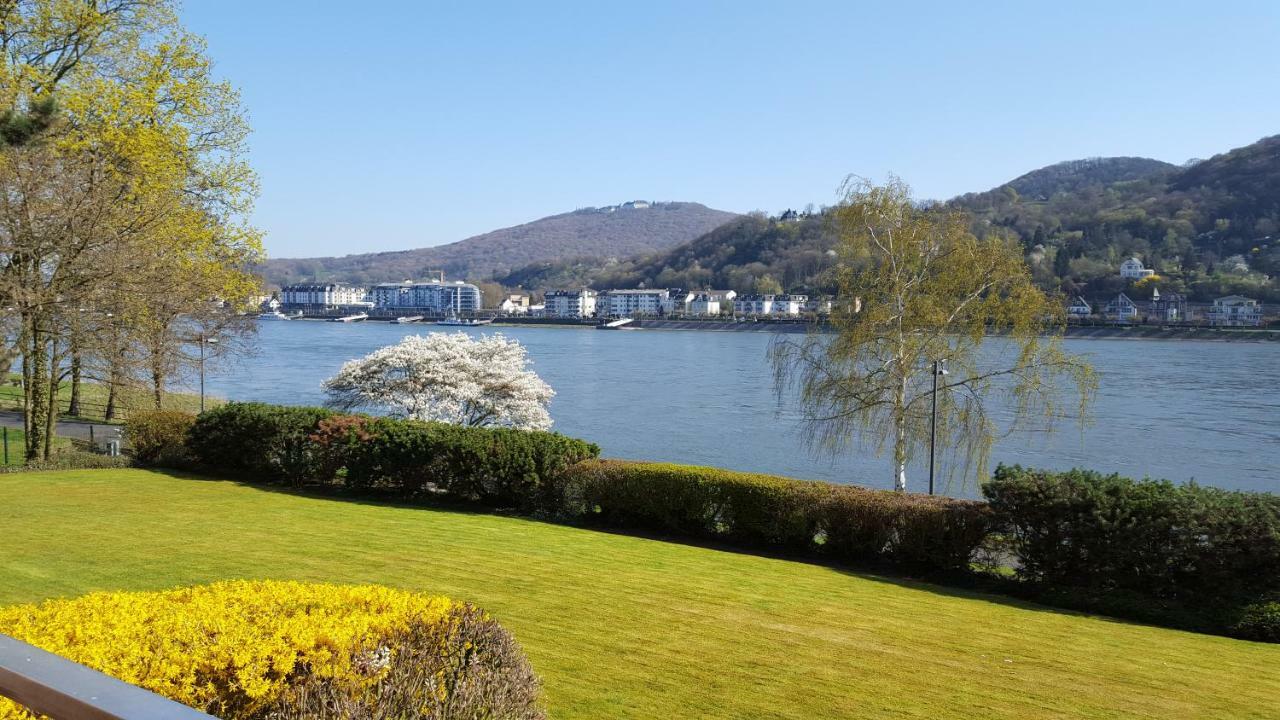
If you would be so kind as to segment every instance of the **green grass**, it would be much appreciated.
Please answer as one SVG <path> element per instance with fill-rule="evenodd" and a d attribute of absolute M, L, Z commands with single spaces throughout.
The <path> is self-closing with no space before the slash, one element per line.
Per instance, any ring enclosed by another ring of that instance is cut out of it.
<path fill-rule="evenodd" d="M 1280 703 L 1280 647 L 1187 633 L 1068 613 L 998 598 L 826 567 L 497 516 L 401 507 L 293 495 L 224 481 L 188 479 L 134 469 L 0 475 L 0 604 L 109 589 L 157 589 L 229 578 L 283 578 L 350 583 L 380 583 L 467 599 L 492 611 L 521 640 L 543 680 L 553 718 L 1274 718 Z"/>
<path fill-rule="evenodd" d="M 25 464 L 24 454 L 25 448 L 25 433 L 22 429 L 8 428 L 7 433 L 8 452 L 7 463 L 2 449 L 0 449 L 0 466 L 19 466 Z M 55 437 L 52 442 L 53 452 L 57 453 L 71 447 L 71 441 L 66 438 Z M 0 538 L 3 532 L 0 524 Z M 1 523 L 4 516 L 0 516 Z"/>
<path fill-rule="evenodd" d="M 103 423 L 108 393 L 108 386 L 88 381 L 81 383 L 81 414 L 73 418 Z M 127 419 L 130 410 L 148 410 L 154 408 L 154 398 L 150 389 L 142 387 L 121 387 L 116 398 L 117 422 Z M 18 382 L 22 375 L 10 372 L 7 382 L 0 383 L 0 409 L 20 409 L 23 402 L 23 390 Z M 199 412 L 199 394 L 180 392 L 163 392 L 162 397 L 163 409 Z M 70 418 L 69 411 L 71 382 L 60 383 L 58 396 L 62 417 Z M 206 407 L 213 407 L 222 404 L 225 400 L 206 395 Z"/>

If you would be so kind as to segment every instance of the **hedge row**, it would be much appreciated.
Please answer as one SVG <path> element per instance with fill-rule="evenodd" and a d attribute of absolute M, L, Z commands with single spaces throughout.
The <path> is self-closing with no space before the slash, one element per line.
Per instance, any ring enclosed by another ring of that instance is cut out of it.
<path fill-rule="evenodd" d="M 645 530 L 756 547 L 769 547 L 862 563 L 888 563 L 928 570 L 965 568 L 988 533 L 988 514 L 983 503 L 940 497 L 908 494 L 685 465 L 604 460 L 580 463 L 568 470 L 565 485 L 569 488 L 570 512 L 604 525 Z"/>
<path fill-rule="evenodd" d="M 553 433 L 494 428 L 472 428 L 439 423 L 337 414 L 322 408 L 276 406 L 259 403 L 230 403 L 201 414 L 187 432 L 186 448 L 195 464 L 252 481 L 300 483 L 338 483 L 356 490 L 379 490 L 407 498 L 431 492 L 498 507 L 513 507 L 525 512 L 554 512 L 563 505 L 561 479 L 567 466 L 600 454 L 597 445 Z"/>
<path fill-rule="evenodd" d="M 229 403 L 201 414 L 187 430 L 184 452 L 199 466 L 252 481 L 334 483 L 353 490 L 386 492 L 404 498 L 438 495 L 560 519 L 830 557 L 843 561 L 892 564 L 925 570 L 965 568 L 987 534 L 987 514 L 982 503 L 679 465 L 594 460 L 600 451 L 595 445 L 553 433 L 481 428 L 334 413 L 324 409 L 285 407 L 254 403 Z M 154 426 L 162 421 L 183 424 L 167 416 L 146 419 L 138 437 L 169 438 L 175 434 Z M 177 457 L 184 453 L 154 441 L 147 446 L 148 458 Z"/>
<path fill-rule="evenodd" d="M 1001 466 L 982 490 L 990 505 L 995 526 L 1015 559 L 1018 576 L 1030 584 L 1060 592 L 1070 590 L 1104 604 L 1107 597 L 1146 598 L 1155 614 L 1192 610 L 1241 635 L 1280 641 L 1280 544 L 1280 495 L 1228 491 L 1191 484 L 1179 485 L 1164 481 L 1140 481 L 1083 470 L 1056 472 Z"/>

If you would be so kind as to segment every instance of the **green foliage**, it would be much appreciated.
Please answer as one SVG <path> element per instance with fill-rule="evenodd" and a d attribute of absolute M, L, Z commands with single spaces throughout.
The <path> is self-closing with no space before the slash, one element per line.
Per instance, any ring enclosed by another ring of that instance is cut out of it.
<path fill-rule="evenodd" d="M 408 498 L 428 493 L 531 513 L 556 513 L 564 504 L 563 470 L 572 464 L 599 455 L 597 445 L 553 433 L 496 428 L 482 428 L 398 419 L 335 414 L 320 408 L 287 407 L 253 403 L 231 403 L 200 415 L 187 437 L 194 457 L 207 467 L 251 479 L 274 481 L 337 483 L 353 490 L 377 490 Z"/>
<path fill-rule="evenodd" d="M 987 533 L 987 516 L 984 504 L 962 500 L 914 495 L 695 466 L 608 460 L 582 463 L 570 469 L 568 481 L 575 506 L 570 509 L 601 525 L 652 531 L 753 547 L 775 548 L 850 562 L 892 564 L 916 569 L 933 570 L 965 568 Z"/>
<path fill-rule="evenodd" d="M 134 459 L 125 455 L 113 456 L 81 451 L 63 451 L 54 453 L 47 459 L 36 461 L 21 465 L 0 466 L 0 473 L 12 473 L 59 470 L 100 469 L 115 469 L 133 467 Z"/>
<path fill-rule="evenodd" d="M 482 428 L 388 418 L 369 419 L 350 416 L 330 419 L 321 430 L 332 438 L 326 441 L 326 452 L 333 466 L 345 467 L 345 483 L 354 488 L 386 488 L 407 498 L 428 491 L 495 507 L 507 507 L 530 513 L 557 513 L 564 504 L 563 470 L 576 462 L 598 456 L 599 449 L 596 445 L 554 433 L 497 428 Z"/>
<path fill-rule="evenodd" d="M 1231 628 L 1233 635 L 1241 638 L 1276 643 L 1280 643 L 1280 600 L 1250 604 L 1243 609 L 1238 620 Z"/>
<path fill-rule="evenodd" d="M 271 481 L 285 480 L 296 484 L 316 476 L 320 460 L 310 439 L 321 421 L 332 416 L 333 412 L 322 408 L 277 406 L 260 403 L 229 403 L 199 415 L 188 433 L 188 448 L 196 461 L 205 466 L 246 478 Z"/>
<path fill-rule="evenodd" d="M 186 461 L 186 436 L 197 419 L 194 414 L 176 410 L 153 410 L 133 413 L 126 422 L 125 434 L 135 457 L 143 463 L 172 466 Z"/>
<path fill-rule="evenodd" d="M 1119 592 L 1139 595 L 1167 605 L 1216 612 L 1280 592 L 1280 497 L 1147 480 L 1141 481 L 1080 470 L 1059 473 L 1002 466 L 983 488 L 998 527 L 1008 533 L 1009 549 L 1017 559 L 1019 577 L 1035 585 L 1077 589 L 1097 597 Z"/>

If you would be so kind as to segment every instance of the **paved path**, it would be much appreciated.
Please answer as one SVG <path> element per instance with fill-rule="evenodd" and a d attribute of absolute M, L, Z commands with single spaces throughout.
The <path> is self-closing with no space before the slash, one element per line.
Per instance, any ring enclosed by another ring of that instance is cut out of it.
<path fill-rule="evenodd" d="M 88 441 L 92 432 L 93 437 L 99 442 L 115 436 L 116 431 L 122 428 L 118 425 L 69 420 L 59 420 L 54 433 L 59 436 Z M 0 410 L 0 427 L 7 427 L 21 430 L 24 426 L 21 412 L 8 410 Z"/>

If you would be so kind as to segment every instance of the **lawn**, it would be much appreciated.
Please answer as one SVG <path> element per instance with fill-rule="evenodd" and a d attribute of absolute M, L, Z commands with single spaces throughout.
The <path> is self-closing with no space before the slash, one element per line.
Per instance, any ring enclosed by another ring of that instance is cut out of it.
<path fill-rule="evenodd" d="M 7 454 L 0 448 L 0 466 L 19 466 L 25 464 L 25 434 L 23 430 L 14 428 L 8 428 L 4 430 L 6 436 L 4 440 L 8 445 Z M 71 441 L 66 438 L 54 437 L 52 443 L 54 453 L 71 448 Z M 0 525 L 0 533 L 4 532 Z M 4 514 L 0 514 L 1 521 Z"/>
<path fill-rule="evenodd" d="M 0 475 L 0 605 L 104 589 L 156 589 L 228 578 L 284 578 L 351 583 L 372 582 L 441 593 L 475 602 L 493 612 L 522 641 L 542 679 L 553 718 L 1113 718 L 1274 718 L 1280 703 L 1280 647 L 1187 633 L 1067 613 L 1002 599 L 820 566 L 503 517 L 305 497 L 223 481 L 189 479 L 135 469 Z"/>
<path fill-rule="evenodd" d="M 81 413 L 78 419 L 99 422 L 103 421 L 109 389 L 107 385 L 86 381 L 81 384 Z M 126 420 L 131 409 L 146 410 L 154 408 L 154 397 L 150 388 L 129 386 L 120 388 L 116 398 L 117 421 Z M 21 374 L 10 373 L 6 382 L 0 382 L 0 409 L 21 409 L 24 401 L 22 388 L 19 383 Z M 163 392 L 162 403 L 165 409 L 199 412 L 199 394 L 183 392 Z M 66 418 L 70 402 L 71 381 L 60 382 L 58 395 L 60 411 Z M 222 404 L 225 400 L 206 395 L 206 408 Z"/>

